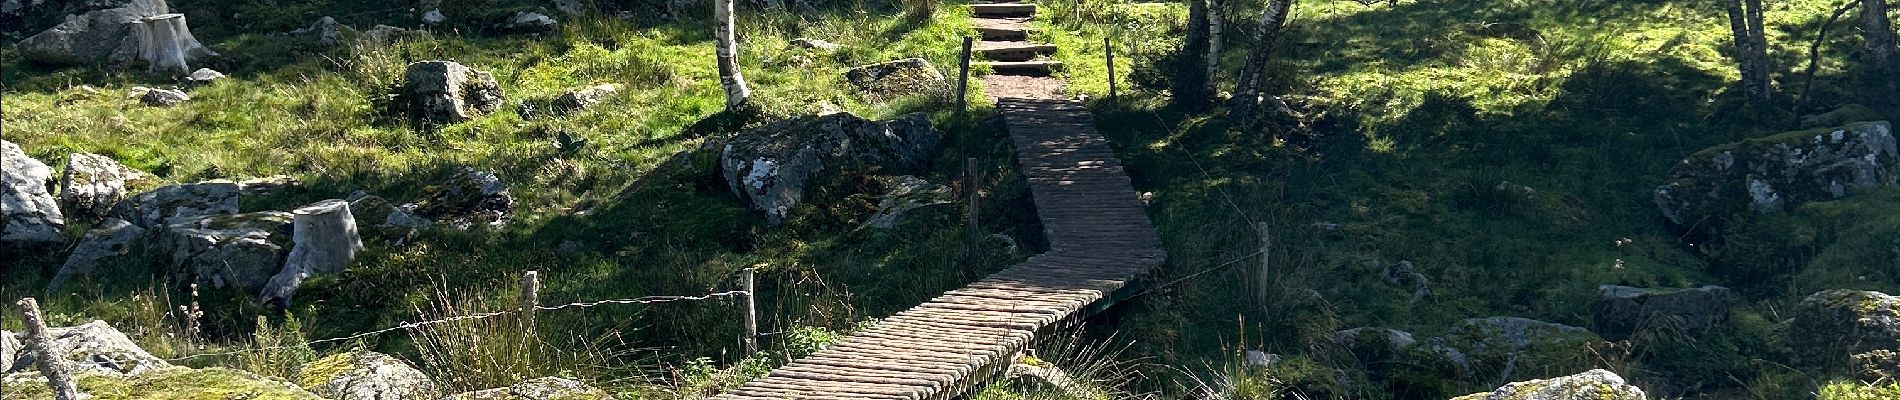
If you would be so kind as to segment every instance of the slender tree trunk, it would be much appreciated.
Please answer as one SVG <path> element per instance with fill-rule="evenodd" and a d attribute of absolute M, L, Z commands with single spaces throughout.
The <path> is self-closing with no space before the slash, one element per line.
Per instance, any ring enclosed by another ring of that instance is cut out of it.
<path fill-rule="evenodd" d="M 717 67 L 725 93 L 728 110 L 741 107 L 748 101 L 751 94 L 738 68 L 736 36 L 734 18 L 734 0 L 713 0 L 716 26 L 716 37 Z"/>
<path fill-rule="evenodd" d="M 1888 7 L 1884 0 L 1862 0 L 1861 21 L 1865 44 L 1869 49 L 1877 69 L 1884 72 L 1887 79 L 1883 79 L 1887 94 L 1893 94 L 1897 89 L 1894 77 L 1900 76 L 1900 59 L 1896 59 L 1896 36 L 1892 20 L 1888 13 Z"/>
<path fill-rule="evenodd" d="M 1218 80 L 1219 62 L 1221 58 L 1224 25 L 1220 3 L 1215 0 L 1205 0 L 1208 4 L 1206 5 L 1207 35 L 1207 45 L 1204 77 L 1207 83 L 1208 93 L 1213 94 L 1218 93 Z"/>
<path fill-rule="evenodd" d="M 1181 54 L 1177 60 L 1178 67 L 1172 89 L 1173 99 L 1177 105 L 1192 108 L 1197 108 L 1207 105 L 1212 96 L 1208 89 L 1211 85 L 1211 76 L 1205 73 L 1208 69 L 1205 63 L 1207 59 L 1210 20 L 1208 12 L 1210 0 L 1188 0 L 1189 10 L 1187 30 Z"/>
<path fill-rule="evenodd" d="M 1267 9 L 1260 21 L 1259 33 L 1238 74 L 1229 116 L 1236 125 L 1249 124 L 1254 119 L 1263 99 L 1262 89 L 1264 69 L 1291 7 L 1292 0 L 1268 0 Z"/>
<path fill-rule="evenodd" d="M 1759 105 L 1766 105 L 1771 99 L 1772 95 L 1765 37 L 1761 15 L 1762 7 L 1760 0 L 1723 0 L 1733 34 L 1738 68 L 1742 76 L 1742 88 L 1747 99 Z"/>

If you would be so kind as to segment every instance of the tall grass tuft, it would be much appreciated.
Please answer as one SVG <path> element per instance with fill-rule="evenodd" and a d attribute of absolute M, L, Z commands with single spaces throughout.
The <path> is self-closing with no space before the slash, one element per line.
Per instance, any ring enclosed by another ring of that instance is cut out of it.
<path fill-rule="evenodd" d="M 238 354 L 236 362 L 240 369 L 261 375 L 293 379 L 301 366 L 317 358 L 317 354 L 308 344 L 300 322 L 296 317 L 287 315 L 281 326 L 273 327 L 267 317 L 261 315 L 256 318 L 257 323 L 250 349 Z"/>
<path fill-rule="evenodd" d="M 524 317 L 518 312 L 486 318 L 473 318 L 424 325 L 407 330 L 423 362 L 419 365 L 450 392 L 461 392 L 508 386 L 522 380 L 546 376 L 569 376 L 612 388 L 619 385 L 634 386 L 648 383 L 645 378 L 650 359 L 640 357 L 641 350 L 626 345 L 617 330 L 591 335 L 580 334 L 581 329 L 543 329 L 550 325 L 562 325 L 560 318 L 539 318 L 534 328 L 524 327 Z M 443 321 L 458 317 L 513 310 L 516 306 L 510 298 L 498 298 L 465 292 L 456 293 L 439 287 L 429 307 L 415 310 L 420 321 Z M 541 336 L 542 332 L 572 332 L 573 336 Z"/>

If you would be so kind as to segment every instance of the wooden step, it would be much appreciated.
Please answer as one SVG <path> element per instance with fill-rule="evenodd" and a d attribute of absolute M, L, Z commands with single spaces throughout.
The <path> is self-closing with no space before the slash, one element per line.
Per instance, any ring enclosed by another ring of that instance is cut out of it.
<path fill-rule="evenodd" d="M 978 26 L 975 28 L 979 33 L 983 41 L 1022 41 L 1027 39 L 1029 29 L 1016 27 L 1004 27 Z"/>
<path fill-rule="evenodd" d="M 1030 61 L 1038 56 L 1054 54 L 1058 48 L 1054 45 L 1042 44 L 1034 44 L 1019 42 L 1012 43 L 986 43 L 986 46 L 976 50 L 984 59 L 992 61 Z"/>
<path fill-rule="evenodd" d="M 1022 17 L 1033 16 L 1036 12 L 1036 4 L 1000 3 L 998 4 L 972 4 L 969 6 L 974 14 L 979 17 Z"/>
<path fill-rule="evenodd" d="M 1060 69 L 1062 65 L 1061 61 L 1044 60 L 1042 61 L 1010 61 L 987 62 L 994 74 L 1004 75 L 1047 76 Z"/>

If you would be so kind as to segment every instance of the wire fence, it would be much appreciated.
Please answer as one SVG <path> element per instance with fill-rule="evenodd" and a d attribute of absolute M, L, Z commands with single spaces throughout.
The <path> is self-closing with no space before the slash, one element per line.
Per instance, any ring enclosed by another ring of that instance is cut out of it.
<path fill-rule="evenodd" d="M 289 345 L 258 347 L 226 351 L 202 353 L 167 359 L 167 361 L 181 361 L 199 358 L 235 355 L 253 352 L 300 348 L 326 343 L 345 342 L 369 337 L 400 330 L 406 330 L 436 325 L 504 316 L 523 313 L 524 308 L 456 316 L 430 320 L 406 322 L 389 327 L 337 337 L 313 340 Z M 743 290 L 731 290 L 695 296 L 646 296 L 634 298 L 588 301 L 546 306 L 536 305 L 531 308 L 537 311 L 552 311 L 573 308 L 588 308 L 606 305 L 654 304 L 687 301 L 697 301 L 728 297 L 749 296 L 753 293 Z"/>

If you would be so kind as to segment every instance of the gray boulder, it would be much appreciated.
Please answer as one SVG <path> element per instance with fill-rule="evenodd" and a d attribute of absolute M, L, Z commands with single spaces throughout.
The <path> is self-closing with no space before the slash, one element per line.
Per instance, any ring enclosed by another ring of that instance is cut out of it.
<path fill-rule="evenodd" d="M 1469 319 L 1462 321 L 1443 334 L 1425 340 L 1409 351 L 1424 364 L 1452 372 L 1458 377 L 1507 380 L 1521 372 L 1535 373 L 1582 367 L 1587 361 L 1587 345 L 1603 341 L 1597 335 L 1583 328 L 1516 317 L 1491 317 Z"/>
<path fill-rule="evenodd" d="M 1666 289 L 1644 288 L 1610 285 L 1603 285 L 1599 287 L 1600 296 L 1596 321 L 1598 332 L 1615 337 L 1622 337 L 1645 327 L 1666 327 L 1691 332 L 1697 332 L 1721 325 L 1727 320 L 1730 308 L 1739 300 L 1730 289 L 1717 286 L 1708 286 L 1686 289 Z"/>
<path fill-rule="evenodd" d="M 48 191 L 48 185 L 52 179 L 52 169 L 45 164 L 26 155 L 22 148 L 13 142 L 0 140 L 0 203 L 4 218 L 0 223 L 0 242 L 17 243 L 56 243 L 64 241 L 61 231 L 65 224 L 65 219 L 53 196 Z"/>
<path fill-rule="evenodd" d="M 49 342 L 56 354 L 62 354 L 70 366 L 70 370 L 76 375 L 96 373 L 117 377 L 136 375 L 152 371 L 173 368 L 171 364 L 144 351 L 126 336 L 103 321 L 93 321 L 79 326 L 49 328 L 46 335 L 51 338 Z M 37 370 L 35 354 L 23 351 L 17 355 L 8 372 L 13 373 Z"/>
<path fill-rule="evenodd" d="M 1619 375 L 1606 370 L 1594 369 L 1579 374 L 1547 379 L 1539 379 L 1508 384 L 1493 391 L 1456 397 L 1451 400 L 1647 400 L 1647 396 L 1641 389 L 1626 383 Z"/>
<path fill-rule="evenodd" d="M 8 331 L 0 330 L 0 375 L 12 369 L 12 365 L 17 355 L 21 353 L 24 347 L 15 333 Z"/>
<path fill-rule="evenodd" d="M 507 187 L 494 173 L 464 167 L 461 171 L 439 184 L 431 186 L 425 190 L 424 198 L 418 202 L 404 205 L 393 210 L 383 224 L 398 227 L 425 227 L 436 221 L 443 222 L 458 228 L 466 229 L 479 224 L 494 225 L 504 225 L 514 217 L 514 200 Z"/>
<path fill-rule="evenodd" d="M 332 355 L 309 363 L 300 368 L 297 384 L 324 398 L 336 400 L 385 400 L 438 398 L 441 394 L 435 383 L 427 375 L 399 359 L 381 353 L 362 351 Z"/>
<path fill-rule="evenodd" d="M 790 41 L 789 44 L 795 47 L 809 49 L 828 51 L 834 51 L 840 48 L 840 45 L 819 39 L 805 38 L 797 38 Z"/>
<path fill-rule="evenodd" d="M 1900 349 L 1900 298 L 1879 292 L 1835 289 L 1818 292 L 1805 298 L 1789 313 L 1794 317 L 1787 323 L 1787 347 L 1799 362 L 1812 365 L 1842 365 L 1850 355 L 1885 349 Z"/>
<path fill-rule="evenodd" d="M 926 60 L 919 58 L 908 58 L 886 62 L 861 66 L 847 70 L 845 74 L 846 80 L 872 101 L 883 101 L 905 95 L 921 93 L 941 93 L 949 91 L 949 85 L 943 73 Z"/>
<path fill-rule="evenodd" d="M 1330 338 L 1331 342 L 1346 349 L 1363 362 L 1371 363 L 1394 359 L 1418 342 L 1411 333 L 1396 329 L 1376 327 L 1360 327 L 1335 332 Z"/>
<path fill-rule="evenodd" d="M 876 212 L 867 219 L 866 225 L 880 229 L 889 229 L 894 227 L 913 211 L 928 207 L 952 204 L 953 200 L 949 188 L 912 176 L 905 175 L 893 177 L 879 177 L 885 189 L 878 202 Z"/>
<path fill-rule="evenodd" d="M 48 284 L 46 290 L 49 294 L 57 292 L 65 282 L 76 276 L 92 274 L 104 262 L 130 254 L 142 247 L 146 236 L 146 230 L 123 220 L 110 217 L 89 230 L 66 260 L 56 275 Z"/>
<path fill-rule="evenodd" d="M 293 215 L 285 212 L 268 211 L 240 214 L 210 216 L 197 221 L 173 224 L 165 235 L 160 248 L 169 249 L 174 265 L 200 283 L 216 288 L 234 288 L 247 292 L 254 292 L 262 289 L 280 268 L 290 245 Z"/>
<path fill-rule="evenodd" d="M 189 100 L 191 98 L 182 91 L 173 89 L 158 89 L 154 88 L 144 92 L 140 97 L 140 102 L 145 105 L 156 107 L 168 107 L 177 105 Z"/>
<path fill-rule="evenodd" d="M 1422 299 L 1432 295 L 1430 280 L 1409 261 L 1401 261 L 1394 264 L 1383 264 L 1381 271 L 1382 280 L 1387 284 L 1410 292 L 1414 299 Z"/>
<path fill-rule="evenodd" d="M 150 17 L 169 13 L 169 6 L 162 0 L 135 0 L 125 2 L 116 7 L 89 11 L 76 15 L 70 15 L 60 24 L 21 41 L 18 45 L 18 52 L 27 59 L 47 63 L 76 65 L 81 64 L 99 64 L 111 62 L 129 62 L 136 58 L 138 53 L 137 39 L 128 24 Z"/>
<path fill-rule="evenodd" d="M 458 394 L 447 397 L 443 400 L 605 400 L 613 398 L 604 391 L 575 380 L 556 377 L 543 377 L 523 381 L 504 388 L 497 388 Z"/>
<path fill-rule="evenodd" d="M 88 153 L 71 153 L 68 157 L 60 182 L 59 202 L 70 217 L 91 219 L 104 217 L 110 214 L 112 208 L 128 195 L 126 186 L 128 182 L 140 179 L 146 176 L 137 170 L 125 166 L 106 156 Z"/>
<path fill-rule="evenodd" d="M 353 35 L 357 31 L 352 27 L 340 23 L 330 16 L 324 16 L 308 27 L 290 31 L 292 35 L 308 36 L 321 48 L 331 48 L 343 43 L 346 38 L 346 34 Z"/>
<path fill-rule="evenodd" d="M 619 85 L 609 84 L 604 84 L 567 92 L 555 100 L 554 105 L 557 114 L 563 114 L 587 108 L 604 101 L 616 93 Z"/>
<path fill-rule="evenodd" d="M 1888 121 L 1850 123 L 1840 127 L 1791 132 L 1713 147 L 1691 155 L 1671 171 L 1668 180 L 1654 190 L 1654 200 L 1670 223 L 1685 227 L 1715 223 L 1728 216 L 1749 212 L 1769 212 L 1784 211 L 1807 202 L 1837 199 L 1900 184 L 1900 152 Z"/>
<path fill-rule="evenodd" d="M 143 193 L 121 202 L 113 208 L 112 215 L 148 230 L 162 229 L 174 224 L 195 222 L 209 216 L 235 214 L 238 210 L 239 184 L 223 180 L 213 180 L 199 183 L 168 185 Z"/>
<path fill-rule="evenodd" d="M 210 68 L 199 68 L 186 76 L 184 79 L 191 84 L 199 86 L 206 85 L 218 80 L 226 78 L 226 75 Z"/>
<path fill-rule="evenodd" d="M 764 212 L 770 224 L 777 225 L 804 199 L 807 182 L 828 174 L 857 171 L 878 170 L 900 173 L 920 170 L 936 150 L 941 134 L 932 129 L 925 115 L 917 113 L 884 122 L 870 121 L 845 112 L 821 116 L 802 116 L 779 121 L 739 133 L 722 148 L 719 164 L 730 190 L 756 210 Z"/>
<path fill-rule="evenodd" d="M 504 95 L 495 78 L 489 73 L 475 70 L 452 61 L 423 61 L 409 64 L 405 73 L 404 92 L 408 99 L 410 115 L 420 123 L 430 124 L 453 123 L 494 112 L 501 106 L 504 100 Z"/>
<path fill-rule="evenodd" d="M 386 199 L 366 192 L 361 189 L 353 192 L 343 200 L 348 202 L 357 227 L 374 227 L 383 223 L 395 209 L 395 205 Z"/>

